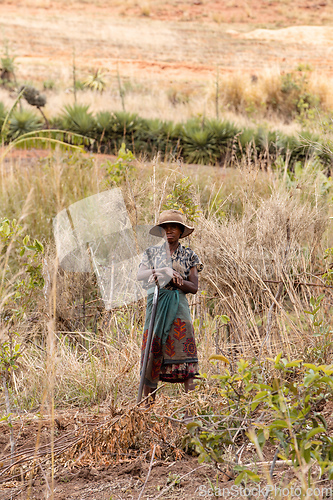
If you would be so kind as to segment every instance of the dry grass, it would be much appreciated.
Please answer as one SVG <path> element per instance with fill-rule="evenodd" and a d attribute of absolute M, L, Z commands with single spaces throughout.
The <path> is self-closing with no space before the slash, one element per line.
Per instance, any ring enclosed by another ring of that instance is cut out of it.
<path fill-rule="evenodd" d="M 229 120 L 242 127 L 249 127 L 255 123 L 260 124 L 265 120 L 265 125 L 272 130 L 279 130 L 288 134 L 299 131 L 301 127 L 300 123 L 294 121 L 302 110 L 296 104 L 308 96 L 314 101 L 313 116 L 306 124 L 314 129 L 321 129 L 321 123 L 331 116 L 333 109 L 332 80 L 315 71 L 295 72 L 288 78 L 277 66 L 273 69 L 267 69 L 258 76 L 248 73 L 219 74 L 219 93 L 218 98 L 219 118 Z M 216 74 L 211 76 L 207 82 L 176 82 L 171 85 L 166 85 L 161 82 L 155 87 L 150 85 L 149 77 L 124 77 L 120 75 L 126 110 L 145 118 L 155 118 L 177 122 L 187 120 L 195 116 L 203 116 L 213 119 L 216 115 Z M 123 107 L 117 77 L 107 72 L 107 88 L 102 94 L 91 90 L 77 91 L 77 102 L 89 106 L 94 113 L 101 111 L 121 111 Z M 71 86 L 69 70 L 68 75 L 62 79 L 68 84 L 67 88 L 58 88 L 55 80 L 55 90 L 46 90 L 47 103 L 44 111 L 49 120 L 60 114 L 65 105 L 73 104 L 74 98 Z M 0 101 L 9 109 L 15 101 L 16 95 L 0 88 Z M 30 106 L 24 102 L 25 108 Z"/>
<path fill-rule="evenodd" d="M 234 363 L 238 357 L 256 356 L 261 359 L 282 351 L 293 357 L 316 347 L 309 320 L 303 311 L 309 307 L 309 298 L 325 289 L 295 284 L 300 282 L 321 284 L 314 275 L 323 269 L 322 255 L 326 247 L 332 246 L 327 199 L 321 195 L 323 177 L 310 161 L 294 188 L 290 188 L 281 173 L 265 172 L 253 166 L 246 157 L 237 168 L 218 169 L 155 163 L 155 174 L 152 175 L 152 164 L 137 162 L 137 174 L 123 190 L 130 216 L 138 216 L 140 223 L 151 223 L 174 184 L 187 174 L 193 182 L 192 196 L 202 209 L 196 224 L 197 229 L 190 243 L 204 261 L 200 292 L 191 301 L 202 371 L 210 374 L 214 369 L 208 361 L 210 354 L 225 353 Z M 52 272 L 54 259 L 51 241 L 51 217 L 74 201 L 105 189 L 105 170 L 95 158 L 69 157 L 58 151 L 47 160 L 40 160 L 35 166 L 18 164 L 3 165 L 1 200 L 4 216 L 17 217 L 21 209 L 20 201 L 31 191 L 30 213 L 25 217 L 27 231 L 43 240 L 47 250 L 44 262 L 50 276 L 56 276 L 57 289 L 54 315 L 52 288 L 48 287 L 51 300 L 46 302 L 41 296 L 32 318 L 17 326 L 23 343 L 32 340 L 33 344 L 27 344 L 15 377 L 14 392 L 19 406 L 36 408 L 42 401 L 49 368 L 50 334 L 52 338 L 55 403 L 78 406 L 106 402 L 114 406 L 120 401 L 134 400 L 138 383 L 138 369 L 144 310 L 143 304 L 106 314 L 98 301 L 83 307 L 82 296 L 88 302 L 95 285 L 91 278 Z M 228 329 L 219 322 L 219 314 L 227 314 L 231 320 Z M 50 314 L 56 321 L 56 328 L 50 332 Z M 324 306 L 328 312 L 331 306 L 329 293 Z M 277 294 L 280 285 L 271 282 L 283 282 L 283 295 Z M 173 396 L 175 387 L 166 390 Z M 18 167 L 22 176 L 16 175 Z"/>
<path fill-rule="evenodd" d="M 50 219 L 56 212 L 78 199 L 103 190 L 105 185 L 105 169 L 96 158 L 56 152 L 34 164 L 10 161 L 3 165 L 0 198 L 4 213 L 16 218 L 21 210 L 19 200 L 30 194 L 32 202 L 26 205 L 26 227 L 31 236 L 44 237 L 45 249 L 43 265 L 47 286 L 42 293 L 36 294 L 35 306 L 14 326 L 23 352 L 9 382 L 15 439 L 19 440 L 25 420 L 20 415 L 23 410 L 40 419 L 37 440 L 45 437 L 44 419 L 39 415 L 47 415 L 50 446 L 17 454 L 18 464 L 10 471 L 27 479 L 37 457 L 44 460 L 52 447 L 60 455 L 42 463 L 47 471 L 57 471 L 57 477 L 66 477 L 71 467 L 99 469 L 125 461 L 143 461 L 154 450 L 157 460 L 177 461 L 185 455 L 181 439 L 186 432 L 182 421 L 185 411 L 195 415 L 215 434 L 217 425 L 248 428 L 247 416 L 238 421 L 239 411 L 224 410 L 219 383 L 211 377 L 220 373 L 221 366 L 208 360 L 212 354 L 223 354 L 229 358 L 231 373 L 241 358 L 253 359 L 265 369 L 266 358 L 281 352 L 288 358 L 321 363 L 331 363 L 332 347 L 314 335 L 313 325 L 304 311 L 310 309 L 310 297 L 325 293 L 320 314 L 324 326 L 332 330 L 332 289 L 325 287 L 320 274 L 325 267 L 322 257 L 325 248 L 333 245 L 330 222 L 332 186 L 324 193 L 323 187 L 326 180 L 314 160 L 309 160 L 294 181 L 285 171 L 265 171 L 245 154 L 239 163 L 230 162 L 228 168 L 199 167 L 138 161 L 133 175 L 121 187 L 130 217 L 140 223 L 151 223 L 158 214 L 167 196 L 183 176 L 189 176 L 193 184 L 188 193 L 200 208 L 190 244 L 204 262 L 198 295 L 190 297 L 190 309 L 194 325 L 202 376 L 195 391 L 186 395 L 179 385 L 166 384 L 160 389 L 153 410 L 145 414 L 134 408 L 139 382 L 139 367 L 145 306 L 143 302 L 105 312 L 92 274 L 67 273 L 58 269 L 50 229 Z M 231 474 L 227 464 L 235 464 L 235 450 L 244 449 L 243 462 L 257 467 L 255 453 L 239 429 L 231 446 L 222 445 L 224 463 L 220 470 Z M 272 460 L 272 448 L 265 445 L 265 460 Z M 2 467 L 9 467 L 11 458 L 7 450 Z M 9 337 L 4 321 L 0 342 Z M 281 476 L 281 484 L 296 473 L 289 469 L 289 476 Z M 227 314 L 231 320 L 227 327 L 220 318 Z M 0 413 L 7 413 L 1 393 Z M 93 410 L 94 418 L 89 420 L 88 412 Z M 263 477 L 260 464 L 256 470 Z M 69 431 L 60 426 L 70 424 Z M 22 181 L 17 172 L 24 172 Z M 310 287 L 309 282 L 322 286 Z"/>

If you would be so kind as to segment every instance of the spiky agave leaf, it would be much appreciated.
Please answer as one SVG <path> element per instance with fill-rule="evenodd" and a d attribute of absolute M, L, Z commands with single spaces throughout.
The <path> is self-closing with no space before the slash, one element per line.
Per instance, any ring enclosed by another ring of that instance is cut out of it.
<path fill-rule="evenodd" d="M 32 111 L 23 109 L 22 111 L 18 110 L 14 111 L 9 119 L 8 124 L 8 136 L 12 141 L 23 135 L 30 132 L 34 132 L 40 129 L 42 125 L 40 120 Z"/>
<path fill-rule="evenodd" d="M 0 129 L 1 129 L 5 120 L 7 113 L 7 112 L 3 103 L 1 101 L 0 103 Z"/>
<path fill-rule="evenodd" d="M 62 128 L 65 130 L 80 134 L 84 136 L 93 137 L 96 127 L 96 123 L 95 119 L 92 114 L 89 110 L 89 105 L 74 104 L 73 106 L 67 104 L 64 108 L 62 116 Z"/>
<path fill-rule="evenodd" d="M 206 164 L 216 164 L 219 154 L 219 153 L 213 133 L 206 129 L 192 129 L 194 128 L 186 129 L 185 127 L 183 138 L 184 143 L 183 152 L 184 160 L 188 163 L 194 163 L 203 165 Z"/>
<path fill-rule="evenodd" d="M 19 101 L 22 99 L 23 95 L 23 89 L 18 95 L 9 111 L 6 114 L 3 122 L 1 127 L 0 136 L 1 141 L 6 142 L 8 134 L 8 129 L 9 121 L 11 117 L 14 112 Z"/>
<path fill-rule="evenodd" d="M 240 131 L 235 125 L 227 121 L 221 121 L 214 119 L 205 121 L 205 128 L 206 128 L 213 133 L 219 146 L 226 147 L 229 143 L 232 138 Z"/>
<path fill-rule="evenodd" d="M 107 133 L 111 130 L 112 130 L 114 123 L 114 117 L 112 113 L 108 111 L 101 111 L 96 114 L 96 129 L 98 134 Z"/>
<path fill-rule="evenodd" d="M 135 131 L 134 135 L 135 143 L 135 148 L 136 152 L 143 152 L 151 153 L 159 151 L 163 153 L 165 150 L 165 135 L 162 121 L 158 119 L 142 119 L 138 124 Z"/>
<path fill-rule="evenodd" d="M 8 153 L 15 148 L 26 148 L 33 147 L 41 149 L 48 148 L 48 147 L 53 148 L 57 146 L 65 150 L 77 150 L 84 152 L 84 145 L 88 146 L 92 144 L 93 140 L 89 138 L 74 133 L 61 130 L 53 130 L 48 129 L 44 130 L 41 130 L 30 132 L 20 136 L 13 140 L 8 144 L 0 158 L 0 164 Z"/>
<path fill-rule="evenodd" d="M 121 112 L 115 112 L 114 115 L 115 119 L 114 126 L 114 131 L 117 135 L 122 136 L 131 135 L 135 130 L 137 126 L 141 121 L 137 114 L 133 113 Z"/>
<path fill-rule="evenodd" d="M 214 119 L 205 121 L 205 126 L 213 135 L 215 139 L 217 148 L 219 149 L 219 159 L 221 160 L 232 140 L 239 132 L 239 129 L 233 124 L 227 121 L 221 121 Z"/>

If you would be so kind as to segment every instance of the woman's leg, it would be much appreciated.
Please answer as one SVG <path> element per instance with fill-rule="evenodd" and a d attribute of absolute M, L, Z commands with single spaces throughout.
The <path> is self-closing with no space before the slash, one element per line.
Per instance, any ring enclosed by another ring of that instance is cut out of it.
<path fill-rule="evenodd" d="M 143 394 L 144 398 L 145 398 L 151 394 L 155 389 L 148 386 L 149 385 L 144 384 L 143 389 Z M 148 398 L 145 404 L 146 407 L 150 407 L 151 403 L 152 405 L 155 400 L 156 394 L 156 392 L 153 394 L 152 394 L 150 398 Z"/>
<path fill-rule="evenodd" d="M 187 378 L 184 383 L 185 391 L 187 393 L 190 391 L 194 390 L 196 385 L 194 381 L 196 379 L 192 378 Z"/>

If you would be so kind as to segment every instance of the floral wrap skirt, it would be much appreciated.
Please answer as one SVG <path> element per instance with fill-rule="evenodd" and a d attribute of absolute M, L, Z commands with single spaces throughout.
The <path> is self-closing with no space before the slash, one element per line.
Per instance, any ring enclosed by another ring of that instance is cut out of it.
<path fill-rule="evenodd" d="M 183 292 L 179 291 L 179 303 L 172 326 L 165 341 L 164 345 L 158 335 L 154 334 L 152 340 L 147 366 L 144 383 L 151 388 L 156 388 L 159 380 L 171 382 L 183 382 L 190 378 L 194 378 L 199 374 L 198 369 L 198 365 L 197 350 L 188 302 L 186 296 Z M 147 341 L 148 329 L 150 321 L 150 315 L 147 309 L 142 346 L 141 365 L 142 366 Z"/>

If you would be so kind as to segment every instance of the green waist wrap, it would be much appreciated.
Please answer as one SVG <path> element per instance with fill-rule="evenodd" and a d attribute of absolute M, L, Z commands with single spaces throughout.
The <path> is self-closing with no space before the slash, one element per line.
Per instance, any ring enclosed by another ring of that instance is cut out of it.
<path fill-rule="evenodd" d="M 179 290 L 170 290 L 161 288 L 159 292 L 159 297 L 153 332 L 155 337 L 160 338 L 162 345 L 166 343 L 168 336 L 170 330 L 176 317 L 179 305 Z M 147 305 L 145 326 L 145 330 L 148 328 L 152 311 L 153 301 L 153 293 L 148 293 L 147 300 Z"/>

